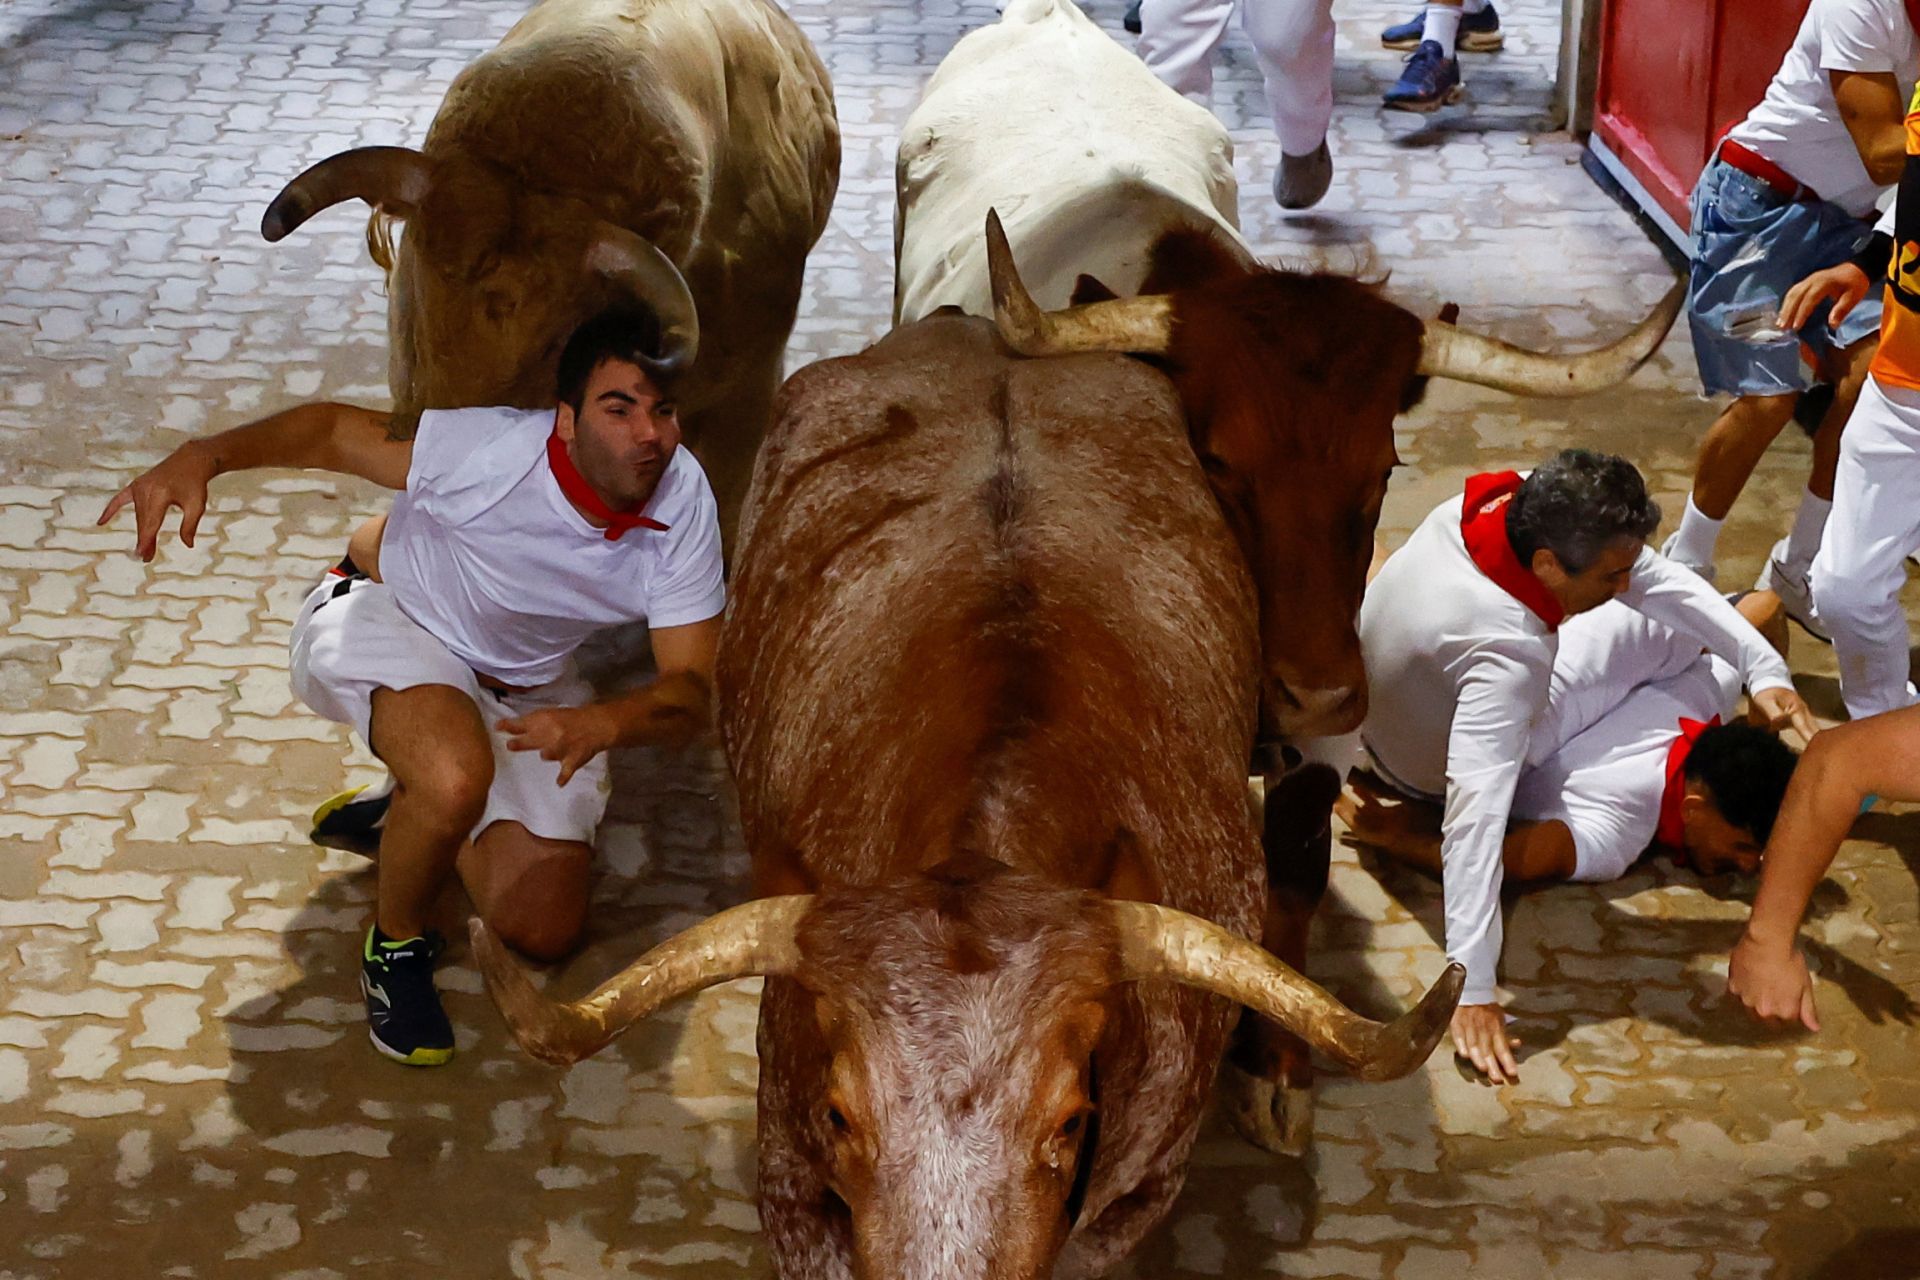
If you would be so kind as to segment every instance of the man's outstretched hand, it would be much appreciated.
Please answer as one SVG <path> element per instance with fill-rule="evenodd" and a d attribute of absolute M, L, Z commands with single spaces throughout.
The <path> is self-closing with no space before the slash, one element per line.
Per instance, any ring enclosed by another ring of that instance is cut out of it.
<path fill-rule="evenodd" d="M 96 524 L 106 526 L 129 502 L 134 506 L 136 523 L 136 554 L 145 562 L 153 561 L 168 509 L 178 507 L 181 511 L 180 537 L 185 546 L 193 547 L 198 525 L 207 507 L 209 484 L 217 473 L 215 462 L 206 451 L 190 441 L 114 495 L 106 505 Z"/>
<path fill-rule="evenodd" d="M 1799 1024 L 1816 1033 L 1820 1028 L 1814 997 L 1813 980 L 1802 952 L 1797 947 L 1769 947 L 1744 933 L 1730 956 L 1727 992 L 1741 1002 L 1753 1016 L 1775 1027 L 1790 1027 Z"/>
<path fill-rule="evenodd" d="M 1507 1033 L 1504 1013 L 1497 1004 L 1463 1005 L 1456 1008 L 1450 1027 L 1456 1054 L 1468 1060 L 1493 1084 L 1518 1083 L 1517 1060 L 1513 1051 L 1521 1042 Z"/>

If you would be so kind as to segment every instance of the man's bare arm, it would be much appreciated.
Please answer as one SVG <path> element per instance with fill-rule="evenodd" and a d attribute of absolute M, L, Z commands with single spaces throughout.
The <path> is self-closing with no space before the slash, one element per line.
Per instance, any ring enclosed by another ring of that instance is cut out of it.
<path fill-rule="evenodd" d="M 1920 800 L 1920 706 L 1858 720 L 1823 732 L 1810 743 L 1795 771 L 1763 856 L 1761 881 L 1749 923 L 1729 963 L 1729 990 L 1756 1015 L 1770 1021 L 1798 1021 L 1818 1031 L 1811 979 L 1794 943 L 1811 894 L 1827 872 L 1869 794 L 1897 800 Z"/>
<path fill-rule="evenodd" d="M 387 415 L 345 404 L 322 402 L 301 405 L 249 424 L 184 444 L 109 500 L 97 523 L 105 525 L 128 504 L 135 506 L 137 551 L 143 560 L 152 560 L 168 509 L 181 508 L 181 540 L 191 546 L 206 505 L 209 483 L 220 474 L 266 467 L 313 468 L 362 477 L 389 489 L 404 489 L 411 463 L 412 442 L 390 437 Z"/>
<path fill-rule="evenodd" d="M 1904 125 L 1905 102 L 1893 73 L 1832 71 L 1828 74 L 1838 109 L 1871 180 L 1881 186 L 1891 185 L 1899 180 L 1906 160 Z"/>
<path fill-rule="evenodd" d="M 721 621 L 718 616 L 698 623 L 652 630 L 650 634 L 658 675 L 644 686 L 621 696 L 576 707 L 541 710 L 500 722 L 511 750 L 536 752 L 560 764 L 559 784 L 565 786 L 574 772 L 600 753 L 616 747 L 653 743 L 683 745 L 711 726 L 713 678 Z"/>

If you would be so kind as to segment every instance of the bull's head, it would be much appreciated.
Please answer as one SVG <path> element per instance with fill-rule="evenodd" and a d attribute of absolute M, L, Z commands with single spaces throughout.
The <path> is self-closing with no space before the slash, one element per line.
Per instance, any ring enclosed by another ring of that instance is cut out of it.
<path fill-rule="evenodd" d="M 1272 1017 L 1370 1080 L 1397 1077 L 1425 1061 L 1450 1018 L 1464 974 L 1454 965 L 1412 1010 L 1390 1025 L 1367 1021 L 1257 946 L 1197 916 L 1057 886 L 988 862 L 989 871 L 947 865 L 896 885 L 761 900 L 721 913 L 667 941 L 581 1001 L 559 1005 L 539 995 L 482 922 L 471 927 L 478 962 L 515 1035 L 531 1054 L 559 1065 L 579 1060 L 670 1000 L 715 983 L 759 973 L 788 982 L 763 1011 L 762 1104 L 763 1155 L 772 1129 L 798 1165 L 762 1193 L 830 1215 L 827 1229 L 861 1276 L 899 1280 L 1034 1280 L 1049 1275 L 1094 1177 L 1101 1096 L 1096 1058 L 1122 983 L 1160 979 L 1212 992 Z"/>
<path fill-rule="evenodd" d="M 621 301 L 642 301 L 660 318 L 664 341 L 654 368 L 666 374 L 690 364 L 699 340 L 692 294 L 670 259 L 644 237 L 600 218 L 576 200 L 519 192 L 506 174 L 472 162 L 436 164 L 418 151 L 401 147 L 367 147 L 340 153 L 307 169 L 287 185 L 263 215 L 262 235 L 276 242 L 318 212 L 349 199 L 362 199 L 376 210 L 367 233 L 375 259 L 390 269 L 390 381 L 397 424 L 409 431 L 423 409 L 495 404 L 539 409 L 554 404 L 554 377 L 561 348 L 575 327 L 600 308 Z M 407 223 L 408 252 L 395 256 L 388 241 L 389 222 Z"/>
<path fill-rule="evenodd" d="M 1579 396 L 1619 383 L 1651 355 L 1676 316 L 1685 292 L 1680 285 L 1628 336 L 1603 349 L 1573 357 L 1542 355 L 1413 315 L 1352 278 L 1277 271 L 1249 264 L 1203 231 L 1171 233 L 1159 246 L 1141 297 L 1088 302 L 1059 312 L 1041 313 L 1021 281 L 996 214 L 989 213 L 987 235 L 996 320 L 1004 341 L 1026 356 L 1112 350 L 1157 358 L 1178 386 L 1196 453 L 1245 555 L 1260 595 L 1266 727 L 1292 737 L 1337 734 L 1357 728 L 1366 711 L 1366 686 L 1356 624 L 1387 478 L 1396 463 L 1393 420 L 1419 400 L 1429 377 L 1447 377 L 1528 395 Z"/>

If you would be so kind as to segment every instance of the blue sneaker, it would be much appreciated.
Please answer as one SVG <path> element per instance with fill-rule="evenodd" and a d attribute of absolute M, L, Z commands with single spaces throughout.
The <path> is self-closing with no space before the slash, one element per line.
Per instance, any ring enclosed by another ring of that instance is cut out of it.
<path fill-rule="evenodd" d="M 1503 47 L 1504 37 L 1496 11 L 1491 4 L 1478 14 L 1463 14 L 1457 40 L 1457 52 L 1491 52 Z M 1392 49 L 1415 50 L 1424 38 L 1424 6 L 1410 21 L 1384 29 L 1381 34 L 1382 47 Z"/>
<path fill-rule="evenodd" d="M 1459 100 L 1464 92 L 1457 58 L 1445 55 L 1437 41 L 1423 41 L 1408 59 L 1398 82 L 1383 95 L 1385 107 L 1427 113 Z"/>

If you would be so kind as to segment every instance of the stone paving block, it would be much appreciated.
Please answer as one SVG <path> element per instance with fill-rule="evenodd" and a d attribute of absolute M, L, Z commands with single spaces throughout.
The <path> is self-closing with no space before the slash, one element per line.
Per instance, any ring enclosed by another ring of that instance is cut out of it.
<path fill-rule="evenodd" d="M 263 205 L 301 166 L 351 144 L 418 144 L 449 79 L 520 17 L 526 0 L 471 0 L 458 6 L 229 0 L 87 8 L 14 0 L 0 10 L 0 301 L 0 349 L 0 999 L 0 1274 L 93 1277 L 164 1257 L 161 1274 L 333 1277 L 381 1268 L 540 1276 L 730 1277 L 765 1269 L 751 1189 L 755 982 L 704 999 L 565 1075 L 531 1063 L 507 1042 L 469 964 L 442 971 L 462 1050 L 448 1076 L 426 1081 L 374 1058 L 359 1025 L 351 952 L 371 897 L 364 862 L 305 844 L 305 813 L 331 789 L 379 776 L 364 747 L 292 702 L 285 683 L 287 630 L 302 597 L 382 497 L 359 482 L 287 473 L 223 480 L 194 549 L 168 535 L 153 566 L 132 558 L 127 527 L 93 524 L 108 497 L 180 439 L 312 396 L 385 404 L 385 300 L 356 209 L 326 213 L 279 246 L 256 238 Z M 1717 896 L 1662 866 L 1618 884 L 1527 895 L 1510 911 L 1508 975 L 1528 1054 L 1518 1089 L 1469 1085 L 1445 1058 L 1388 1087 L 1324 1078 L 1315 1155 L 1303 1171 L 1249 1150 L 1216 1120 L 1203 1135 L 1186 1195 L 1128 1273 L 1178 1279 L 1259 1269 L 1282 1275 L 1811 1275 L 1866 1230 L 1920 1230 L 1920 1205 L 1893 1204 L 1884 1188 L 1916 1184 L 1914 1028 L 1886 1017 L 1893 996 L 1920 997 L 1920 896 L 1906 830 L 1849 846 L 1834 876 L 1846 895 L 1810 932 L 1826 948 L 1819 1047 L 1740 1037 L 1710 999 L 1747 890 Z M 1244 230 L 1262 254 L 1346 270 L 1392 267 L 1387 292 L 1421 312 L 1456 299 L 1470 322 L 1509 339 L 1591 343 L 1619 331 L 1671 278 L 1659 253 L 1578 169 L 1578 145 L 1547 127 L 1558 5 L 1503 2 L 1508 49 L 1465 60 L 1470 106 L 1415 120 L 1376 110 L 1399 62 L 1374 40 L 1403 10 L 1372 0 L 1338 12 L 1334 188 L 1311 215 L 1283 217 L 1264 195 L 1276 156 L 1255 66 L 1237 29 L 1220 49 L 1213 103 L 1234 136 Z M 994 17 L 983 0 L 791 0 L 834 75 L 847 158 L 832 223 L 815 252 L 788 367 L 858 349 L 886 329 L 892 233 L 891 149 L 926 75 L 964 30 Z M 1707 421 L 1682 333 L 1628 387 L 1570 410 L 1437 386 L 1399 431 L 1402 457 L 1381 524 L 1390 545 L 1476 468 L 1525 464 L 1570 441 L 1639 459 L 1673 512 Z M 622 760 L 588 949 L 558 980 L 606 975 L 647 943 L 743 894 L 745 861 L 718 754 Z M 1405 1000 L 1439 973 L 1437 890 L 1339 851 L 1313 964 L 1342 990 Z M 1761 465 L 1723 540 L 1727 579 L 1750 582 L 1806 474 L 1807 444 L 1790 432 Z M 538 1195 L 485 1210 L 422 1167 Z M 1801 647 L 1795 669 L 1830 680 L 1831 656 Z M 1120 0 L 1088 0 L 1091 16 L 1117 33 Z"/>

